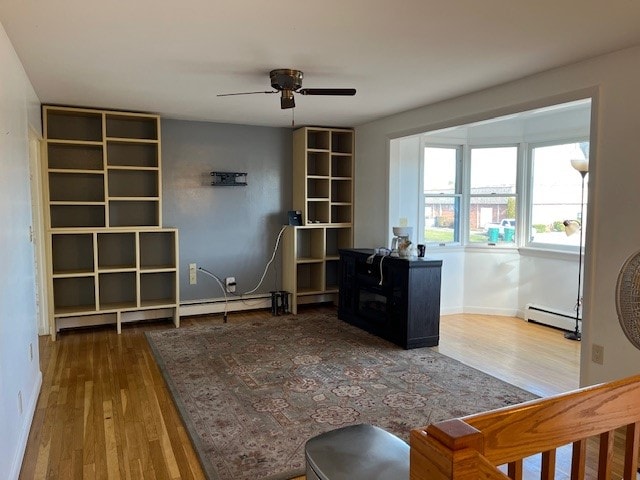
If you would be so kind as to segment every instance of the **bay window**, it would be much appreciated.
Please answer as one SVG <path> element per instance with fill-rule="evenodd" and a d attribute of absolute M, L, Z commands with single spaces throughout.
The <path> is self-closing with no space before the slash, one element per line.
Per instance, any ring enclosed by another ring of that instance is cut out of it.
<path fill-rule="evenodd" d="M 586 218 L 581 218 L 586 209 L 588 188 L 585 183 L 584 210 L 581 204 L 582 175 L 572 167 L 572 160 L 589 160 L 590 99 L 586 99 L 489 120 L 422 134 L 420 139 L 405 148 L 405 152 L 420 152 L 421 161 L 412 163 L 414 153 L 406 154 L 405 166 L 420 165 L 420 197 L 422 202 L 417 221 L 419 228 L 418 242 L 442 246 L 452 245 L 499 247 L 527 247 L 575 251 L 580 241 L 580 235 L 566 236 L 563 222 L 568 220 L 585 227 Z M 404 200 L 414 202 L 416 197 L 407 193 Z M 401 204 L 398 212 L 405 211 L 415 215 L 410 208 L 403 209 Z M 404 178 L 414 178 L 414 170 Z"/>

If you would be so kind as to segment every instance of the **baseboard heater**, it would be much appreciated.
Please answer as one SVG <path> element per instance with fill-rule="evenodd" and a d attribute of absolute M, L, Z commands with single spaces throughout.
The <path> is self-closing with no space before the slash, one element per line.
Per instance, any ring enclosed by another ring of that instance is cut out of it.
<path fill-rule="evenodd" d="M 223 313 L 225 309 L 229 312 L 267 308 L 271 308 L 271 297 L 267 294 L 254 294 L 256 295 L 246 296 L 240 298 L 236 296 L 228 296 L 226 304 L 224 298 L 217 298 L 194 301 L 183 301 L 180 305 L 180 316 L 202 315 L 218 313 Z"/>
<path fill-rule="evenodd" d="M 527 304 L 524 313 L 525 320 L 528 321 L 542 324 L 569 331 L 573 331 L 575 328 L 575 313 L 564 312 L 548 307 L 535 304 Z M 579 319 L 579 329 L 582 330 L 581 325 L 581 319 Z"/>

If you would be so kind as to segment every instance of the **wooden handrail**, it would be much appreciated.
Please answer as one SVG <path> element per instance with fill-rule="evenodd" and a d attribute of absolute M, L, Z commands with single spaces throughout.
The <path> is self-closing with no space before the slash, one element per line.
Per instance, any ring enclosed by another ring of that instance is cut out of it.
<path fill-rule="evenodd" d="M 522 459 L 542 452 L 541 478 L 554 479 L 556 448 L 573 443 L 572 479 L 585 478 L 586 439 L 596 436 L 600 436 L 600 448 L 598 458 L 598 478 L 608 478 L 611 470 L 614 431 L 621 427 L 627 428 L 623 478 L 634 479 L 638 465 L 637 459 L 640 442 L 640 375 L 581 389 L 571 392 L 431 425 L 413 430 L 411 434 L 411 480 L 478 479 L 522 479 Z M 508 477 L 495 467 L 508 464 Z"/>

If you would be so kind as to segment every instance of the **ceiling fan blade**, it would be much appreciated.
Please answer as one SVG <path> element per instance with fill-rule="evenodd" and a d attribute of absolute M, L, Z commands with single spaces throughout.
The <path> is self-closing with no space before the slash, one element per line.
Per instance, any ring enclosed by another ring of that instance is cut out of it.
<path fill-rule="evenodd" d="M 220 94 L 216 95 L 217 97 L 230 96 L 242 95 L 259 94 L 268 94 L 279 93 L 276 91 L 256 91 L 252 92 L 242 92 L 236 93 Z"/>
<path fill-rule="evenodd" d="M 356 93 L 356 89 L 350 88 L 305 88 L 297 91 L 297 93 L 304 95 L 329 95 L 350 96 L 354 96 Z"/>

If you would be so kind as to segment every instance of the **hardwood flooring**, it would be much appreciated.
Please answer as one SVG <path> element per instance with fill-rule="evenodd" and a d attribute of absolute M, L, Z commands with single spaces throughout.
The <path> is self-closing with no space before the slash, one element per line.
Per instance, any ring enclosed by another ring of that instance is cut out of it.
<path fill-rule="evenodd" d="M 579 388 L 579 369 L 581 342 L 572 341 L 565 339 L 562 331 L 534 323 L 528 323 L 518 318 L 483 315 L 465 315 L 444 315 L 441 320 L 440 344 L 437 348 L 440 353 L 459 360 L 484 372 L 543 397 L 549 396 Z"/>
<path fill-rule="evenodd" d="M 55 343 L 47 337 L 40 338 L 40 354 L 43 383 L 25 454 L 20 479 L 200 479 L 204 476 L 188 437 L 144 337 L 146 330 L 173 328 L 169 322 L 124 325 L 122 335 L 117 335 L 113 326 L 62 332 Z M 560 332 L 549 328 L 527 323 L 519 319 L 478 315 L 453 315 L 442 317 L 440 352 L 540 395 L 546 395 L 577 388 L 580 343 L 565 340 Z M 230 314 L 230 322 L 254 318 L 271 318 L 268 311 Z M 221 316 L 184 318 L 181 329 L 199 323 L 221 322 Z"/>

